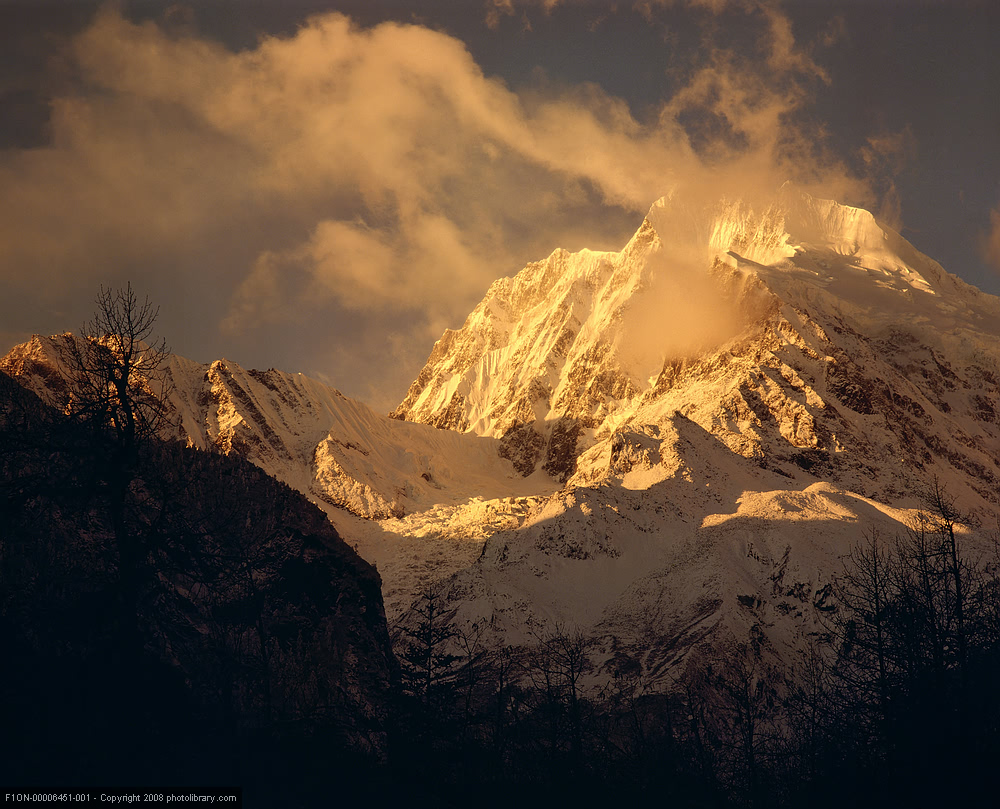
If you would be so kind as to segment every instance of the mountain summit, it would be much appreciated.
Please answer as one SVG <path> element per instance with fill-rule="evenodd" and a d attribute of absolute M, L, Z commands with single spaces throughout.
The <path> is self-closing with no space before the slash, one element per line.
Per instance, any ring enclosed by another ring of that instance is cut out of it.
<path fill-rule="evenodd" d="M 657 201 L 621 253 L 559 251 L 494 284 L 460 330 L 446 332 L 393 416 L 500 439 L 500 451 L 525 476 L 542 470 L 564 484 L 517 528 L 490 536 L 479 561 L 453 579 L 452 596 L 462 620 L 489 622 L 511 637 L 529 631 L 532 622 L 567 621 L 649 655 L 650 671 L 662 668 L 707 634 L 761 632 L 778 647 L 797 646 L 817 625 L 841 557 L 869 529 L 901 534 L 917 517 L 922 493 L 941 485 L 973 521 L 995 525 L 1000 505 L 1000 300 L 962 283 L 865 210 L 817 199 L 788 184 L 762 205 L 726 200 L 695 208 L 674 197 Z M 664 642 L 659 663 L 649 638 Z"/>
<path fill-rule="evenodd" d="M 823 464 L 828 478 L 867 479 L 876 489 L 887 480 L 870 463 L 881 458 L 906 475 L 973 473 L 981 495 L 994 499 L 998 432 L 996 412 L 1000 301 L 962 283 L 864 210 L 813 198 L 787 183 L 762 209 L 727 201 L 694 211 L 667 197 L 656 202 L 627 246 L 619 253 L 557 251 L 510 278 L 497 280 L 460 329 L 443 334 L 394 417 L 501 439 L 503 452 L 524 475 L 539 467 L 565 482 L 575 473 L 593 477 L 592 450 L 631 424 L 664 423 L 678 413 L 696 422 L 737 454 L 790 475 Z M 876 458 L 865 448 L 874 442 L 879 448 Z"/>

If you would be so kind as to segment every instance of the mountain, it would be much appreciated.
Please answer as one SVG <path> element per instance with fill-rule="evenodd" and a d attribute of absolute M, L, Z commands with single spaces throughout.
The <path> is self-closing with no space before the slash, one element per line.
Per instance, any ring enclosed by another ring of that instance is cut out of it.
<path fill-rule="evenodd" d="M 964 537 L 976 544 L 1000 514 L 1000 300 L 965 284 L 862 209 L 817 199 L 789 184 L 761 199 L 695 202 L 679 192 L 657 201 L 621 252 L 560 251 L 494 283 L 460 329 L 444 333 L 398 408 L 387 418 L 303 375 L 246 370 L 226 359 L 203 365 L 173 356 L 168 363 L 176 434 L 193 446 L 240 454 L 320 505 L 343 536 L 380 569 L 387 615 L 394 621 L 429 583 L 441 581 L 457 622 L 487 626 L 510 642 L 526 641 L 546 626 L 569 625 L 605 637 L 608 653 L 623 649 L 663 674 L 695 644 L 718 638 L 763 637 L 779 655 L 821 628 L 842 558 L 867 530 L 899 535 L 918 518 L 928 491 L 944 490 L 965 517 Z M 35 339 L 7 354 L 0 367 L 53 402 L 65 395 L 67 336 Z"/>
<path fill-rule="evenodd" d="M 326 512 L 331 521 L 368 561 L 379 564 L 389 614 L 394 616 L 406 608 L 429 578 L 451 573 L 472 562 L 480 552 L 483 538 L 497 526 L 520 525 L 536 492 L 557 488 L 542 474 L 527 482 L 498 454 L 499 441 L 390 419 L 310 377 L 273 370 L 248 370 L 226 359 L 203 364 L 170 354 L 164 367 L 170 416 L 162 438 L 179 439 L 194 448 L 241 456 L 310 499 Z M 59 410 L 69 406 L 73 334 L 49 337 L 39 336 L 13 348 L 0 361 L 0 369 Z"/>
<path fill-rule="evenodd" d="M 495 476 L 501 464 L 491 462 L 491 441 L 476 442 L 387 420 L 357 401 L 346 398 L 336 390 L 300 374 L 243 369 L 239 364 L 224 359 L 202 364 L 171 354 L 165 367 L 171 417 L 163 438 L 177 438 L 196 448 L 238 453 L 276 478 L 331 505 L 345 508 L 363 517 L 375 519 L 402 515 L 407 509 L 435 499 L 435 494 L 460 480 L 453 470 L 463 466 Z M 0 369 L 23 381 L 24 385 L 47 401 L 58 402 L 67 396 L 72 334 L 49 337 L 35 336 L 30 342 L 14 347 L 0 362 Z M 479 482 L 475 473 L 459 477 L 471 489 Z"/>
<path fill-rule="evenodd" d="M 997 463 L 985 450 L 996 438 L 996 351 L 1000 341 L 1000 302 L 953 277 L 863 210 L 811 198 L 789 186 L 759 215 L 746 205 L 721 203 L 712 210 L 689 211 L 665 198 L 657 202 L 622 253 L 557 252 L 494 284 L 460 330 L 444 334 L 393 416 L 500 439 L 502 452 L 525 474 L 540 467 L 563 479 L 592 473 L 578 465 L 581 456 L 624 425 L 667 420 L 675 409 L 693 418 L 740 455 L 787 471 L 813 461 L 828 463 L 834 478 L 858 479 L 860 457 L 837 447 L 875 439 L 883 455 L 894 456 L 898 444 L 910 467 L 924 472 L 925 444 L 940 449 L 954 436 L 960 445 L 947 465 L 981 476 L 981 493 L 989 499 Z M 889 416 L 891 437 L 870 426 L 875 412 Z"/>
<path fill-rule="evenodd" d="M 961 282 L 864 210 L 817 199 L 788 184 L 764 203 L 722 201 L 694 207 L 675 197 L 657 201 L 621 253 L 557 252 L 494 285 L 458 331 L 446 331 L 393 416 L 493 438 L 522 475 L 546 472 L 564 484 L 516 528 L 491 535 L 478 561 L 451 580 L 448 593 L 460 622 L 488 624 L 508 638 L 525 640 L 541 626 L 577 625 L 640 657 L 649 671 L 661 671 L 704 637 L 760 635 L 786 651 L 821 629 L 839 559 L 871 528 L 891 537 L 913 523 L 935 484 L 948 493 L 967 517 L 970 542 L 974 525 L 996 525 L 1000 510 L 1000 300 Z"/>

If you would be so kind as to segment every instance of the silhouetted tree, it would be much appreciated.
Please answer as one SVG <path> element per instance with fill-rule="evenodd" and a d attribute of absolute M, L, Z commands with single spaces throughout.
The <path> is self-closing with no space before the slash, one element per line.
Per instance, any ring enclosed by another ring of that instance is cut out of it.
<path fill-rule="evenodd" d="M 792 778 L 793 786 L 801 790 L 816 789 L 826 773 L 828 758 L 841 758 L 831 741 L 838 733 L 835 723 L 840 716 L 835 698 L 832 660 L 833 656 L 829 646 L 814 639 L 808 642 L 795 664 L 787 673 L 785 710 L 788 721 L 788 731 L 792 741 L 794 769 Z"/>
<path fill-rule="evenodd" d="M 710 671 L 709 683 L 712 688 L 715 718 L 718 725 L 717 733 L 724 749 L 731 752 L 730 765 L 735 784 L 753 807 L 764 807 L 774 800 L 775 768 L 783 743 L 784 719 L 779 691 L 780 679 L 775 668 L 767 663 L 758 647 L 740 644 L 726 654 L 721 664 Z"/>
<path fill-rule="evenodd" d="M 459 658 L 454 649 L 455 630 L 451 626 L 453 611 L 446 608 L 444 597 L 439 587 L 432 585 L 423 590 L 411 609 L 413 624 L 403 624 L 399 629 L 398 655 L 400 662 L 404 690 L 426 710 L 436 707 L 443 710 L 449 707 L 454 693 Z"/>
<path fill-rule="evenodd" d="M 169 379 L 164 364 L 168 351 L 165 341 L 154 339 L 153 329 L 158 313 L 147 298 L 141 303 L 129 283 L 124 289 L 101 288 L 94 318 L 83 327 L 81 338 L 71 342 L 69 400 L 66 404 L 68 414 L 88 427 L 96 448 L 95 459 L 99 464 L 94 476 L 102 483 L 113 527 L 118 555 L 122 629 L 127 638 L 126 648 L 134 645 L 137 634 L 138 575 L 143 553 L 141 539 L 130 531 L 127 520 L 127 506 L 130 490 L 136 478 L 142 448 L 157 437 L 168 415 Z"/>
<path fill-rule="evenodd" d="M 588 699 L 582 679 L 594 669 L 590 654 L 595 641 L 578 630 L 568 630 L 561 624 L 557 624 L 552 630 L 534 635 L 536 644 L 528 653 L 526 671 L 539 699 L 538 709 L 542 712 L 548 731 L 548 746 L 551 754 L 557 754 L 567 741 L 571 768 L 578 769 L 583 761 L 584 729 Z"/>
<path fill-rule="evenodd" d="M 846 558 L 844 571 L 835 581 L 835 590 L 841 609 L 834 615 L 833 626 L 839 641 L 841 660 L 840 675 L 852 693 L 876 707 L 879 712 L 874 724 L 884 721 L 898 668 L 890 658 L 891 637 L 888 620 L 891 609 L 895 609 L 894 598 L 899 572 L 886 545 L 877 529 L 871 528 Z"/>
<path fill-rule="evenodd" d="M 102 288 L 95 302 L 97 306 L 94 318 L 83 326 L 80 339 L 71 343 L 71 390 L 68 405 L 70 415 L 80 418 L 98 432 L 114 455 L 109 460 L 124 468 L 134 467 L 142 444 L 157 436 L 168 415 L 167 398 L 170 392 L 170 379 L 164 365 L 169 353 L 164 339 L 156 340 L 153 329 L 159 310 L 146 298 L 141 304 L 129 283 L 124 289 Z"/>

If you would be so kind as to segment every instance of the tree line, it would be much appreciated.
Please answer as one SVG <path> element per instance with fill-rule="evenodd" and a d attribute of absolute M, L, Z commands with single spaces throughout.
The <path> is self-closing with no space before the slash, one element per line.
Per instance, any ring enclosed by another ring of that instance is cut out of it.
<path fill-rule="evenodd" d="M 873 805 L 894 806 L 965 805 L 989 793 L 1000 742 L 1000 586 L 997 554 L 965 529 L 968 522 L 940 484 L 933 483 L 919 518 L 901 535 L 887 538 L 873 528 L 860 536 L 833 585 L 837 606 L 823 616 L 824 630 L 792 660 L 781 660 L 762 632 L 752 632 L 746 642 L 692 650 L 667 678 L 650 676 L 640 656 L 608 655 L 600 641 L 563 626 L 548 627 L 520 649 L 493 642 L 483 625 L 459 625 L 441 587 L 425 590 L 393 637 L 402 673 L 396 756 L 400 780 L 422 784 L 429 802 L 456 803 L 471 785 L 493 785 L 484 800 L 501 804 L 527 788 L 542 794 L 575 795 L 584 806 L 650 795 L 676 806 L 753 807 Z M 591 676 L 601 664 L 603 677 Z"/>

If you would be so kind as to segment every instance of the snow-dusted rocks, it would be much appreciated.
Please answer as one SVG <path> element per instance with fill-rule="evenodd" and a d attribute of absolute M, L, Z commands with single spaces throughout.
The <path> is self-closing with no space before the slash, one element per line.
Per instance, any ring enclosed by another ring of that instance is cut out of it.
<path fill-rule="evenodd" d="M 427 580 L 447 576 L 470 563 L 479 555 L 484 539 L 497 528 L 520 525 L 535 495 L 555 490 L 555 484 L 541 473 L 525 481 L 500 454 L 498 440 L 393 420 L 309 377 L 273 370 L 247 370 L 227 359 L 204 365 L 172 354 L 164 370 L 169 381 L 171 419 L 163 438 L 181 440 L 202 450 L 238 453 L 322 507 L 343 537 L 368 561 L 379 565 L 389 616 L 400 614 Z M 67 407 L 71 334 L 50 337 L 36 337 L 0 358 L 0 369 L 59 408 Z"/>
<path fill-rule="evenodd" d="M 268 473 L 324 505 L 339 508 L 369 519 L 399 518 L 412 509 L 421 510 L 440 503 L 462 503 L 476 496 L 510 496 L 502 481 L 515 476 L 509 464 L 498 456 L 496 441 L 399 422 L 377 414 L 368 407 L 309 377 L 273 370 L 246 370 L 233 361 L 218 360 L 206 366 L 172 354 L 166 366 L 171 417 L 165 438 L 178 438 L 197 448 L 239 453 Z M 52 403 L 64 406 L 68 391 L 69 344 L 75 338 L 69 334 L 52 337 L 39 337 L 14 348 L 0 362 L 0 368 Z"/>

